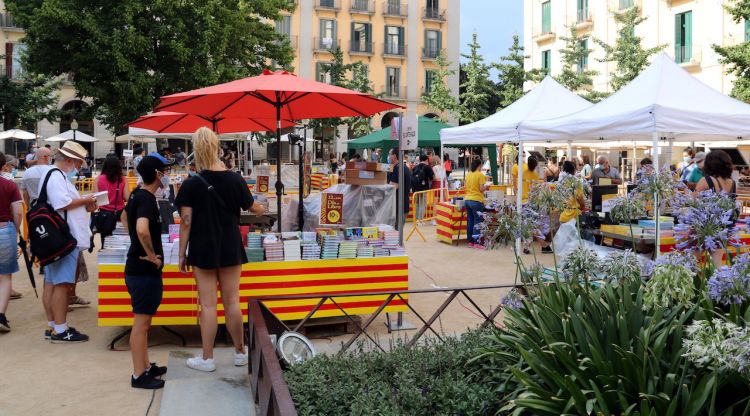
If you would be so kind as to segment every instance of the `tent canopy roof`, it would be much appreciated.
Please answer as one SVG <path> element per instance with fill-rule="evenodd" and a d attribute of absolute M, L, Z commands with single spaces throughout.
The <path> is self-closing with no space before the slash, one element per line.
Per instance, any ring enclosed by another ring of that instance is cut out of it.
<path fill-rule="evenodd" d="M 100 141 L 94 137 L 80 131 L 68 130 L 64 132 L 46 139 L 43 141 L 50 142 L 59 142 L 71 140 L 75 139 L 75 141 L 82 142 L 95 142 Z"/>
<path fill-rule="evenodd" d="M 518 141 L 518 127 L 521 122 L 529 120 L 544 120 L 574 113 L 592 106 L 590 102 L 573 93 L 561 85 L 551 77 L 547 75 L 541 83 L 517 100 L 513 104 L 486 118 L 470 124 L 441 130 L 440 136 L 444 145 L 457 144 L 493 144 L 508 141 Z"/>
<path fill-rule="evenodd" d="M 451 127 L 451 126 L 436 119 L 420 116 L 418 119 L 418 146 L 422 148 L 440 148 L 440 131 Z M 348 149 L 367 149 L 374 148 L 389 149 L 397 146 L 397 140 L 391 140 L 391 126 L 358 138 L 347 143 Z"/>
<path fill-rule="evenodd" d="M 663 52 L 657 56 L 648 68 L 627 85 L 608 98 L 589 108 L 569 115 L 547 120 L 527 120 L 519 125 L 519 134 L 522 141 L 557 140 L 595 140 L 602 138 L 609 140 L 624 138 L 629 139 L 651 139 L 653 133 L 682 140 L 709 141 L 720 140 L 724 141 L 742 137 L 750 137 L 750 105 L 727 96 L 703 83 L 682 68 Z"/>

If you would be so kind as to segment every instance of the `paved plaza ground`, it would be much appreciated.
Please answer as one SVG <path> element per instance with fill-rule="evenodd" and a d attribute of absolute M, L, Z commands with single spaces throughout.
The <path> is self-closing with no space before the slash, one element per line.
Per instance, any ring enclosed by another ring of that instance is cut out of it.
<path fill-rule="evenodd" d="M 93 302 L 90 307 L 78 308 L 69 314 L 69 323 L 92 337 L 90 342 L 73 345 L 54 345 L 42 339 L 45 321 L 40 299 L 35 298 L 25 270 L 14 276 L 14 288 L 24 294 L 23 299 L 11 301 L 7 315 L 13 331 L 0 337 L 0 415 L 144 415 L 151 399 L 151 392 L 130 388 L 128 381 L 132 368 L 126 340 L 118 342 L 118 351 L 109 351 L 106 346 L 124 328 L 96 326 L 96 256 L 87 254 L 92 280 L 79 286 L 79 294 Z M 428 242 L 422 242 L 416 234 L 406 245 L 410 259 L 409 270 L 410 288 L 454 287 L 512 283 L 515 268 L 512 250 L 505 248 L 493 251 L 481 251 L 467 248 L 463 242 L 460 246 L 450 246 L 436 241 L 434 227 L 420 227 Z M 437 326 L 446 334 L 459 333 L 481 321 L 463 298 L 460 303 L 456 302 L 446 310 Z M 170 351 L 183 349 L 176 338 L 159 329 L 152 329 L 150 359 L 167 364 Z M 442 293 L 412 296 L 410 303 L 423 315 L 430 316 L 447 296 Z M 503 293 L 499 291 L 484 291 L 471 295 L 478 304 L 487 311 L 497 305 Z M 187 337 L 189 347 L 197 347 L 200 342 L 198 327 L 177 327 L 178 331 Z M 390 337 L 384 325 L 385 318 L 381 317 L 372 328 L 381 342 L 388 342 Z M 332 339 L 319 339 L 314 342 L 320 351 L 333 349 L 343 337 Z M 157 392 L 149 414 L 158 415 L 162 392 Z M 416 325 L 418 320 L 406 312 L 405 320 Z M 544 263 L 551 265 L 552 255 L 540 256 Z"/>

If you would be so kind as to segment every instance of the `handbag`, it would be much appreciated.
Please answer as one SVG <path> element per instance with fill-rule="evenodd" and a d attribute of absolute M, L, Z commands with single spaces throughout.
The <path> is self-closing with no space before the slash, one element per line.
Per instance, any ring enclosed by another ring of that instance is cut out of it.
<path fill-rule="evenodd" d="M 116 185 L 115 211 L 100 210 L 96 212 L 92 213 L 90 227 L 93 234 L 97 233 L 101 234 L 102 240 L 102 244 L 105 237 L 112 235 L 112 234 L 116 227 L 117 221 L 121 213 L 117 206 L 119 201 L 119 189 L 122 178 L 119 178 Z"/>

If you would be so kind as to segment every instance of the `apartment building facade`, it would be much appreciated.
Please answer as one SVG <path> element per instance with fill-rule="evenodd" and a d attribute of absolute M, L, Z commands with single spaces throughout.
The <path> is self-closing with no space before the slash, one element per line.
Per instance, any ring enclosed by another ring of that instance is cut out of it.
<path fill-rule="evenodd" d="M 610 45 L 614 45 L 618 35 L 614 15 L 633 7 L 639 7 L 641 16 L 648 18 L 636 28 L 636 35 L 642 38 L 644 48 L 665 45 L 664 51 L 683 67 L 703 82 L 726 94 L 731 92 L 734 78 L 726 73 L 726 67 L 719 63 L 719 57 L 712 48 L 713 44 L 726 46 L 735 45 L 749 39 L 750 27 L 745 22 L 735 23 L 724 7 L 725 1 L 717 0 L 524 0 L 524 43 L 528 57 L 525 63 L 527 69 L 540 68 L 555 76 L 561 72 L 561 55 L 559 51 L 565 47 L 564 37 L 569 36 L 570 26 L 574 25 L 580 34 L 589 34 L 590 38 L 585 45 L 589 50 L 589 56 L 579 62 L 578 67 L 599 71 L 593 82 L 594 90 L 610 92 L 609 81 L 616 64 L 597 62 L 604 57 L 604 51 L 592 39 L 600 39 Z"/>
<path fill-rule="evenodd" d="M 295 0 L 296 8 L 293 14 L 286 14 L 281 21 L 275 23 L 278 31 L 288 36 L 295 51 L 294 70 L 299 76 L 324 82 L 330 81 L 323 67 L 332 60 L 331 51 L 337 47 L 342 50 L 345 63 L 360 62 L 365 65 L 371 85 L 376 94 L 382 94 L 382 98 L 404 106 L 406 114 L 435 115 L 434 111 L 421 102 L 422 94 L 429 91 L 433 72 L 437 67 L 435 61 L 442 49 L 457 72 L 446 82 L 457 97 L 459 81 L 458 73 L 460 41 L 459 34 L 460 0 Z M 388 127 L 396 111 L 374 117 L 373 128 Z"/>

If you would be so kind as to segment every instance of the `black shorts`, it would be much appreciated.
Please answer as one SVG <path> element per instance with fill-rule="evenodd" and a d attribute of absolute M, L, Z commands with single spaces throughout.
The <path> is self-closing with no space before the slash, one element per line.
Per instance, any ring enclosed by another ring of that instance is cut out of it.
<path fill-rule="evenodd" d="M 161 303 L 163 292 L 163 280 L 159 277 L 150 276 L 128 275 L 126 273 L 125 282 L 131 298 L 132 309 L 134 314 L 155 315 Z"/>

